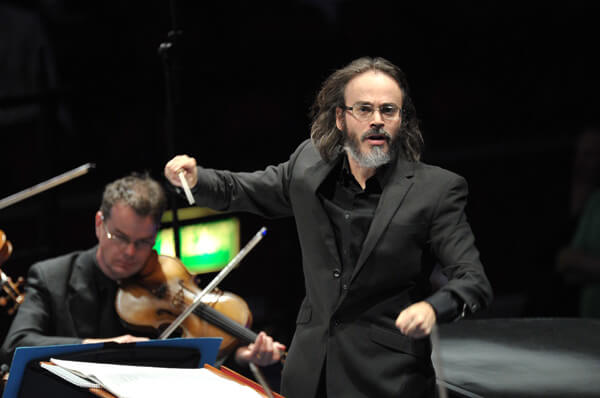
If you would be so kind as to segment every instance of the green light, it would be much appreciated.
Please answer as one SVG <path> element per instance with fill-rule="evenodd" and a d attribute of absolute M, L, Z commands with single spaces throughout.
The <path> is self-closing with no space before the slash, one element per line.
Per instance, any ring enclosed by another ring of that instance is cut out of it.
<path fill-rule="evenodd" d="M 180 249 L 181 258 L 180 259 L 189 271 L 194 274 L 218 271 L 228 264 L 239 251 L 239 220 L 234 217 L 220 220 L 205 222 L 200 222 L 190 225 L 180 227 L 179 231 L 181 250 Z M 158 232 L 154 248 L 159 254 L 175 256 L 173 228 L 165 228 Z"/>

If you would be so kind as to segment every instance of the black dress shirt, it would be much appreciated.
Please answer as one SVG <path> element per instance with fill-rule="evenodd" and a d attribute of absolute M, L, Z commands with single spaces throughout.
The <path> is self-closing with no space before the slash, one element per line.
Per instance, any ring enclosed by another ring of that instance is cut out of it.
<path fill-rule="evenodd" d="M 375 175 L 367 180 L 364 191 L 351 173 L 347 158 L 344 157 L 337 167 L 333 169 L 320 188 L 320 194 L 326 212 L 332 224 L 334 232 L 339 255 L 342 262 L 341 276 L 342 280 L 342 288 L 348 282 L 361 251 L 362 245 L 368 231 L 381 195 L 385 177 L 385 166 L 378 169 Z"/>

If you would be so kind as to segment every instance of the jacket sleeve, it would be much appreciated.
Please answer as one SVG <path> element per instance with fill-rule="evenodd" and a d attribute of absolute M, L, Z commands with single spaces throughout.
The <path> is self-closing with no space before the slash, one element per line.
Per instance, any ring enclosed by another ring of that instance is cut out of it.
<path fill-rule="evenodd" d="M 249 173 L 209 169 L 198 167 L 198 182 L 193 189 L 194 197 L 199 204 L 216 210 L 227 211 L 245 211 L 268 218 L 275 218 L 291 216 L 292 212 L 289 195 L 289 185 L 292 177 L 294 165 L 299 155 L 310 141 L 305 141 L 291 156 L 289 160 L 274 166 L 270 166 L 263 170 Z"/>
<path fill-rule="evenodd" d="M 430 236 L 432 249 L 449 281 L 430 297 L 426 300 L 436 309 L 440 318 L 445 319 L 444 312 L 449 310 L 448 302 L 454 299 L 460 304 L 459 316 L 463 316 L 470 312 L 474 312 L 489 305 L 492 299 L 492 289 L 481 264 L 473 233 L 467 219 L 465 212 L 468 190 L 466 179 L 453 174 L 446 184 L 433 213 L 431 224 Z"/>
<path fill-rule="evenodd" d="M 25 299 L 20 305 L 2 346 L 2 354 L 8 359 L 12 358 L 15 349 L 20 346 L 34 346 L 68 344 L 78 344 L 82 342 L 82 339 L 74 337 L 52 336 L 51 311 L 51 300 L 46 281 L 44 275 L 43 268 L 36 265 L 32 265 L 28 273 L 25 291 Z"/>

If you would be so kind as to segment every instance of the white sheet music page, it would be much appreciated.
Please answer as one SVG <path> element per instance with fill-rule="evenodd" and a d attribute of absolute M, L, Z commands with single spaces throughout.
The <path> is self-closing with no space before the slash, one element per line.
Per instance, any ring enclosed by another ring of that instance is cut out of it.
<path fill-rule="evenodd" d="M 262 396 L 253 389 L 222 377 L 204 368 L 186 369 L 104 364 L 97 363 L 51 359 L 51 362 L 65 369 L 80 373 L 93 380 L 97 380 L 105 389 L 120 398 L 163 398 L 171 396 L 185 397 L 216 396 L 243 398 L 256 398 Z"/>
<path fill-rule="evenodd" d="M 56 365 L 44 363 L 40 363 L 40 366 L 45 369 L 67 381 L 79 387 L 86 388 L 102 388 L 102 386 L 95 382 L 83 378 L 69 370 Z"/>

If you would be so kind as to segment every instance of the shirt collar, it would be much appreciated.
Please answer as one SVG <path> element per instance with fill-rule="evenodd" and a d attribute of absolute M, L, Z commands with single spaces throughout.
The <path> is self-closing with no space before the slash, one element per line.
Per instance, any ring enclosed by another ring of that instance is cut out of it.
<path fill-rule="evenodd" d="M 370 184 L 377 181 L 380 191 L 382 191 L 386 184 L 389 179 L 391 173 L 390 170 L 394 167 L 390 167 L 392 163 L 395 163 L 395 159 L 393 162 L 383 165 L 377 168 L 375 175 L 368 179 L 366 184 Z M 341 157 L 343 158 L 339 175 L 339 181 L 343 184 L 347 186 L 352 182 L 356 182 L 355 178 L 351 172 L 348 160 L 348 155 Z M 370 180 L 375 179 L 374 182 Z"/>

